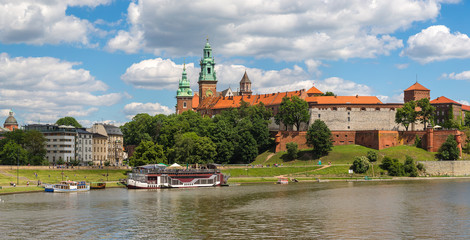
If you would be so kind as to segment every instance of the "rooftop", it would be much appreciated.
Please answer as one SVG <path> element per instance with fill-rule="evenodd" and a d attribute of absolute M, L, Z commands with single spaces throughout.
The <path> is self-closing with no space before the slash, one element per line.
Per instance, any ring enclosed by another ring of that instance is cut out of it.
<path fill-rule="evenodd" d="M 321 104 L 384 104 L 375 96 L 314 96 L 312 97 L 307 97 L 305 100 L 310 103 Z"/>
<path fill-rule="evenodd" d="M 432 104 L 441 104 L 450 103 L 458 105 L 462 105 L 462 104 L 448 98 L 443 96 L 439 97 L 429 102 Z"/>
<path fill-rule="evenodd" d="M 425 87 L 417 82 L 405 90 L 404 91 L 420 90 L 423 91 L 431 91 Z"/>

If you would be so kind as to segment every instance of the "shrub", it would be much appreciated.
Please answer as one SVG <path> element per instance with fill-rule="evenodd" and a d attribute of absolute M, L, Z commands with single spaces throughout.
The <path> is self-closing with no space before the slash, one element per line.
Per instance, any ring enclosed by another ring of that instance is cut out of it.
<path fill-rule="evenodd" d="M 405 172 L 404 165 L 397 160 L 398 159 L 393 159 L 393 163 L 391 165 L 388 170 L 388 174 L 391 176 L 405 176 Z"/>
<path fill-rule="evenodd" d="M 110 166 L 110 161 L 105 161 L 104 164 L 106 166 Z"/>
<path fill-rule="evenodd" d="M 368 161 L 372 163 L 372 162 L 376 162 L 378 159 L 378 153 L 375 151 L 368 151 L 367 154 Z"/>
<path fill-rule="evenodd" d="M 416 134 L 414 146 L 420 148 L 422 148 L 422 139 L 417 135 Z"/>
<path fill-rule="evenodd" d="M 457 143 L 453 135 L 449 135 L 446 140 L 439 149 L 438 152 L 437 156 L 442 160 L 455 160 L 459 158 L 460 154 L 460 152 L 457 146 Z"/>
<path fill-rule="evenodd" d="M 292 160 L 297 158 L 298 156 L 298 147 L 297 143 L 291 142 L 286 144 L 287 151 L 287 155 L 288 159 Z"/>
<path fill-rule="evenodd" d="M 382 162 L 383 163 L 378 166 L 384 170 L 387 170 L 388 172 L 388 170 L 393 163 L 393 161 L 390 157 L 386 156 L 385 156 L 382 161 Z"/>
<path fill-rule="evenodd" d="M 369 162 L 367 157 L 363 156 L 360 157 L 356 156 L 352 165 L 350 168 L 351 169 L 356 173 L 365 173 L 369 168 Z"/>
<path fill-rule="evenodd" d="M 424 165 L 422 163 L 418 163 L 417 165 L 417 169 L 422 172 L 426 171 L 425 170 Z"/>
<path fill-rule="evenodd" d="M 405 164 L 404 165 L 404 169 L 406 174 L 411 177 L 417 177 L 418 175 L 418 171 L 417 167 L 414 162 L 414 159 L 409 156 L 406 156 Z"/>

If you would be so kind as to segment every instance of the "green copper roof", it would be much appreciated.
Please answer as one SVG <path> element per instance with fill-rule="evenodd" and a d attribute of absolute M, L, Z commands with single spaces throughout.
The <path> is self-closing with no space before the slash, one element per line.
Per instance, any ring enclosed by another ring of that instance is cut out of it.
<path fill-rule="evenodd" d="M 200 61 L 201 70 L 199 76 L 199 81 L 212 81 L 216 82 L 217 80 L 215 69 L 215 61 L 212 55 L 212 50 L 208 40 L 207 40 L 206 44 L 203 50 L 203 56 Z"/>
<path fill-rule="evenodd" d="M 177 97 L 189 97 L 193 96 L 193 93 L 191 89 L 190 88 L 190 83 L 188 79 L 187 80 L 187 75 L 185 65 L 184 66 L 181 80 L 179 82 L 179 87 L 177 91 Z"/>

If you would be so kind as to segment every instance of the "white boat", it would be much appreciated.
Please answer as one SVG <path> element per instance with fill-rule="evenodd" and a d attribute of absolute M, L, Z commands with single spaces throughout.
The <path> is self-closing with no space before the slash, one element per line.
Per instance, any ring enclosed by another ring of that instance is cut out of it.
<path fill-rule="evenodd" d="M 84 181 L 77 182 L 75 181 L 63 181 L 58 184 L 47 184 L 45 187 L 45 192 L 74 192 L 89 191 L 91 186 Z"/>

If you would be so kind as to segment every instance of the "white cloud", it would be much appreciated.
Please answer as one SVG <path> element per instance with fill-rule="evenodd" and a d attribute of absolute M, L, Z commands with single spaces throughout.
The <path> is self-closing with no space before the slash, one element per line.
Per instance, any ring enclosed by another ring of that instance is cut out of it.
<path fill-rule="evenodd" d="M 213 46 L 219 54 L 231 56 L 253 56 L 259 58 L 272 58 L 277 60 L 298 61 L 310 59 L 328 59 L 369 58 L 381 55 L 387 55 L 392 51 L 404 46 L 402 41 L 389 35 L 396 31 L 409 28 L 414 22 L 421 22 L 435 19 L 439 14 L 442 3 L 457 2 L 436 0 L 424 1 L 405 0 L 385 1 L 366 1 L 360 0 L 338 1 L 327 1 L 319 0 L 305 1 L 299 0 L 295 1 L 277 0 L 271 1 L 233 0 L 216 2 L 208 0 L 195 1 L 189 0 L 170 1 L 162 0 L 140 0 L 130 3 L 128 9 L 129 30 L 120 32 L 108 42 L 108 48 L 133 53 L 143 50 L 157 54 L 169 54 L 173 56 L 198 55 L 203 44 L 203 39 L 209 34 Z"/>
<path fill-rule="evenodd" d="M 165 89 L 176 90 L 178 87 L 178 83 L 182 76 L 183 65 L 178 65 L 169 59 L 155 58 L 157 59 L 152 59 L 144 60 L 129 67 L 121 77 L 123 81 L 132 85 L 137 88 L 158 89 Z M 191 63 L 186 65 L 189 79 L 194 79 L 196 70 L 193 63 Z"/>
<path fill-rule="evenodd" d="M 74 43 L 93 46 L 89 42 L 89 35 L 102 32 L 97 29 L 87 20 L 78 18 L 75 16 L 66 14 L 67 6 L 94 7 L 104 4 L 108 4 L 112 0 L 71 0 L 49 1 L 25 0 L 5 0 L 0 3 L 0 42 L 6 43 L 24 43 L 41 45 L 44 44 Z"/>
<path fill-rule="evenodd" d="M 401 70 L 404 69 L 408 68 L 409 64 L 395 64 L 395 66 L 396 68 Z"/>
<path fill-rule="evenodd" d="M 466 100 L 460 100 L 456 101 L 464 105 L 468 105 L 466 106 L 470 105 L 470 102 Z"/>
<path fill-rule="evenodd" d="M 378 95 L 377 97 L 384 103 L 403 103 L 404 101 L 404 94 L 402 93 L 400 94 L 391 96 Z"/>
<path fill-rule="evenodd" d="M 441 77 L 441 78 L 445 78 L 457 80 L 470 80 L 470 71 L 464 71 L 462 72 L 457 74 L 453 72 L 448 74 L 446 73 L 442 74 Z"/>
<path fill-rule="evenodd" d="M 132 119 L 136 114 L 141 113 L 147 113 L 151 115 L 162 114 L 166 114 L 166 115 L 170 114 L 174 112 L 175 111 L 166 106 L 164 106 L 156 102 L 157 103 L 143 103 L 133 102 L 124 106 L 124 113 L 126 114 L 127 118 Z"/>
<path fill-rule="evenodd" d="M 457 59 L 470 58 L 470 38 L 465 34 L 459 32 L 451 33 L 449 28 L 443 25 L 435 25 L 422 30 L 421 32 L 409 37 L 407 44 L 407 48 L 402 51 L 400 55 L 403 56 L 407 56 L 423 64 L 435 61 L 442 61 L 450 59 Z"/>
<path fill-rule="evenodd" d="M 217 74 L 218 84 L 218 92 L 229 87 L 234 91 L 238 90 L 240 81 L 245 71 L 252 82 L 252 90 L 256 93 L 269 93 L 283 91 L 290 91 L 304 89 L 308 89 L 314 85 L 314 77 L 320 73 L 317 67 L 322 63 L 318 61 L 307 61 L 306 65 L 311 71 L 306 71 L 302 68 L 296 65 L 291 68 L 286 68 L 279 70 L 266 70 L 255 68 L 249 68 L 243 65 L 229 64 L 218 64 L 215 68 Z M 183 65 L 178 65 L 168 59 L 157 58 L 142 61 L 133 65 L 127 69 L 125 74 L 121 76 L 121 79 L 137 88 L 156 89 L 167 89 L 176 91 L 178 82 L 181 77 Z M 315 80 L 315 86 L 324 92 L 331 91 L 340 95 L 369 95 L 372 91 L 370 87 L 339 78 L 334 77 L 321 80 Z M 199 68 L 194 68 L 195 63 L 186 64 L 186 70 L 193 90 L 198 91 L 198 84 L 197 86 Z"/>
<path fill-rule="evenodd" d="M 95 79 L 86 69 L 76 69 L 75 67 L 78 63 L 69 62 L 54 58 L 46 57 L 20 57 L 12 58 L 4 53 L 0 53 L 0 90 L 0 108 L 12 108 L 21 112 L 20 116 L 27 122 L 38 122 L 39 120 L 49 122 L 55 122 L 59 117 L 66 116 L 80 117 L 87 116 L 97 111 L 99 106 L 110 106 L 120 101 L 126 95 L 119 93 L 111 93 L 97 94 L 96 91 L 106 91 L 108 87 L 104 82 Z"/>

